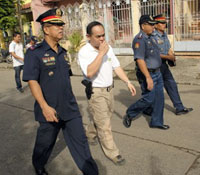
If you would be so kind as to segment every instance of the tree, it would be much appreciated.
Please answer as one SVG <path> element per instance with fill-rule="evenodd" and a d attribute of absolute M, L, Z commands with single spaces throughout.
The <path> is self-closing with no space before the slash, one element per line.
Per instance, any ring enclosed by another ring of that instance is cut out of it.
<path fill-rule="evenodd" d="M 15 25 L 16 27 L 17 22 L 16 13 L 16 0 L 0 0 L 0 29 L 4 30 L 9 29 L 13 29 Z"/>
<path fill-rule="evenodd" d="M 17 23 L 16 12 L 16 0 L 0 0 L 0 37 L 1 47 L 5 49 L 5 45 L 3 35 L 3 31 L 8 30 L 6 29 L 10 29 L 13 30 Z"/>

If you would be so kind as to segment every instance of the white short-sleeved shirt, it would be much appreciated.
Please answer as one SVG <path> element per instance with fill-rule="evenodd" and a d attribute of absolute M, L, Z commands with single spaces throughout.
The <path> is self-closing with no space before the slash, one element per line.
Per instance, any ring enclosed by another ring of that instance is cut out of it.
<path fill-rule="evenodd" d="M 93 88 L 94 87 L 107 87 L 112 85 L 113 81 L 113 70 L 118 67 L 120 66 L 120 64 L 111 47 L 110 45 L 107 53 L 103 58 L 102 64 L 99 70 L 95 76 L 91 79 Z M 79 63 L 85 78 L 88 79 L 86 75 L 87 75 L 87 67 L 94 61 L 98 54 L 98 50 L 97 50 L 89 43 L 86 44 L 86 45 L 81 48 L 78 54 L 78 61 Z"/>
<path fill-rule="evenodd" d="M 12 41 L 9 46 L 9 51 L 10 53 L 13 52 L 18 56 L 24 58 L 23 47 L 22 43 L 17 43 L 13 41 Z M 13 67 L 16 67 L 24 64 L 24 62 L 15 58 L 12 56 L 13 62 Z"/>

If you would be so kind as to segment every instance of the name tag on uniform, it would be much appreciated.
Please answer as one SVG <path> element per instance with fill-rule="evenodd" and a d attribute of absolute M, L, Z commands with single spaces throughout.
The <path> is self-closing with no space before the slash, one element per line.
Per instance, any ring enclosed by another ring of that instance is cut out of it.
<path fill-rule="evenodd" d="M 55 57 L 43 57 L 42 60 L 43 62 L 46 66 L 55 65 L 56 60 Z"/>
<path fill-rule="evenodd" d="M 158 42 L 158 44 L 163 44 L 165 42 L 163 40 L 159 39 Z"/>

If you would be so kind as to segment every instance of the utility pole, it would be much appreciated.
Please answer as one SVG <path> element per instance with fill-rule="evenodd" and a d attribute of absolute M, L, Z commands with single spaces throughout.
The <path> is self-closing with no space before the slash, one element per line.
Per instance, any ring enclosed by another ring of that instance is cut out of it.
<path fill-rule="evenodd" d="M 22 22 L 21 13 L 21 5 L 20 0 L 17 0 L 17 11 L 19 23 L 20 27 L 19 25 L 20 29 L 20 32 L 23 45 L 24 43 L 24 35 Z"/>

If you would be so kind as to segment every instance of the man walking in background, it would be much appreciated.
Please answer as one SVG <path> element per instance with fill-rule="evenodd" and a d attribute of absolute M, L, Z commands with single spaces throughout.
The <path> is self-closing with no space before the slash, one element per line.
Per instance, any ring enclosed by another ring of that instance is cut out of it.
<path fill-rule="evenodd" d="M 177 85 L 171 72 L 167 64 L 168 62 L 169 66 L 175 66 L 175 62 L 176 60 L 173 52 L 171 48 L 169 40 L 165 31 L 166 29 L 167 24 L 166 17 L 163 15 L 161 14 L 154 17 L 155 21 L 156 21 L 155 28 L 156 29 L 153 34 L 154 39 L 157 41 L 159 49 L 160 49 L 160 56 L 162 60 L 162 64 L 160 69 L 162 74 L 164 85 L 165 89 L 171 100 L 175 109 L 176 109 L 175 112 L 176 115 L 186 114 L 194 109 L 192 108 L 188 108 L 184 107 L 179 94 Z"/>
<path fill-rule="evenodd" d="M 158 47 L 156 41 L 152 39 L 152 34 L 154 30 L 154 26 L 156 22 L 154 20 L 152 16 L 146 15 L 142 15 L 139 21 L 140 28 L 141 30 L 135 37 L 132 45 L 134 53 L 134 59 L 136 63 L 136 75 L 141 87 L 142 93 L 142 97 L 128 108 L 126 112 L 126 116 L 124 118 L 123 123 L 125 127 L 130 128 L 131 124 L 133 118 L 138 117 L 136 116 L 150 107 L 152 107 L 153 110 L 150 125 L 149 123 L 150 128 L 154 128 L 166 130 L 169 129 L 169 126 L 164 124 L 163 114 L 164 106 L 164 100 L 163 83 L 162 76 L 160 71 L 160 67 L 162 62 L 160 56 L 160 52 Z"/>
<path fill-rule="evenodd" d="M 21 42 L 21 38 L 20 33 L 16 32 L 13 35 L 13 40 L 10 44 L 9 47 L 9 51 L 12 57 L 13 61 L 13 65 L 15 72 L 15 79 L 17 87 L 16 87 L 19 92 L 23 93 L 25 91 L 22 88 L 21 80 L 20 75 L 21 75 L 21 71 L 23 70 L 24 61 L 23 44 Z"/>

